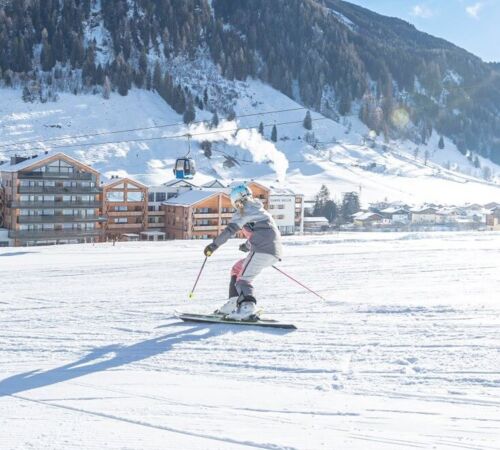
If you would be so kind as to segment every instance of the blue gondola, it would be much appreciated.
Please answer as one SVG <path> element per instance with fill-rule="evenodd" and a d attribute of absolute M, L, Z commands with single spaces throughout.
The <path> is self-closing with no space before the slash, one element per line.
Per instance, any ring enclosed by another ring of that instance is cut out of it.
<path fill-rule="evenodd" d="M 191 152 L 190 141 L 191 136 L 187 134 L 188 142 L 188 153 L 183 157 L 176 159 L 175 165 L 173 171 L 176 179 L 192 179 L 196 172 L 196 167 L 194 159 L 190 158 L 189 156 Z"/>

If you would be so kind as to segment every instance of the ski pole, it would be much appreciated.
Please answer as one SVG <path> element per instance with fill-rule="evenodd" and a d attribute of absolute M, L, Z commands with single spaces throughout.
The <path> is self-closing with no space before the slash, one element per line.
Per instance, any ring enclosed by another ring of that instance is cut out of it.
<path fill-rule="evenodd" d="M 277 267 L 273 265 L 272 267 L 302 287 L 313 294 L 318 297 L 324 301 L 328 301 L 326 299 L 316 292 L 306 286 L 300 282 Z"/>
<path fill-rule="evenodd" d="M 199 272 L 193 287 L 190 293 L 189 294 L 189 298 L 191 299 L 193 298 L 195 289 L 200 278 L 202 272 L 207 261 L 208 257 L 209 256 L 206 256 L 204 261 Z"/>

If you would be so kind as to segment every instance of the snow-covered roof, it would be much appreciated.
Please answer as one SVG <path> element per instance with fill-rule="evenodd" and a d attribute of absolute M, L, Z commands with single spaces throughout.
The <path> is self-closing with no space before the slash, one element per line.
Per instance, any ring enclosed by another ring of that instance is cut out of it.
<path fill-rule="evenodd" d="M 217 179 L 215 179 L 202 185 L 202 187 L 207 188 L 227 188 L 227 186 Z"/>
<path fill-rule="evenodd" d="M 295 196 L 295 195 L 294 191 L 288 188 L 279 188 L 271 187 L 270 195 L 273 196 Z"/>
<path fill-rule="evenodd" d="M 111 186 L 111 185 L 126 181 L 144 188 L 147 187 L 147 186 L 129 177 L 114 177 L 116 178 L 106 179 L 102 182 L 104 186 Z"/>
<path fill-rule="evenodd" d="M 399 207 L 389 207 L 380 211 L 381 213 L 386 214 L 394 214 L 398 213 L 401 214 L 405 214 L 409 212 L 403 208 Z"/>
<path fill-rule="evenodd" d="M 99 173 L 96 170 L 85 164 L 73 158 L 62 152 L 56 153 L 45 153 L 34 156 L 26 160 L 20 162 L 16 164 L 12 164 L 8 163 L 0 166 L 0 171 L 7 172 L 17 172 L 43 162 L 50 159 L 54 159 L 61 158 L 69 161 L 75 164 L 79 164 L 84 165 L 90 170 L 95 173 Z"/>
<path fill-rule="evenodd" d="M 414 214 L 435 214 L 437 211 L 437 209 L 432 207 L 426 207 L 418 209 L 417 209 L 410 211 Z"/>
<path fill-rule="evenodd" d="M 319 217 L 304 217 L 304 223 L 312 223 L 319 222 L 329 224 L 329 222 L 327 218 L 318 216 Z"/>
<path fill-rule="evenodd" d="M 179 185 L 185 185 L 193 187 L 198 187 L 197 185 L 190 182 L 184 179 L 174 179 L 168 181 L 163 184 L 163 186 L 170 187 L 176 186 Z"/>
<path fill-rule="evenodd" d="M 162 203 L 166 205 L 186 206 L 190 206 L 195 204 L 206 199 L 219 194 L 218 192 L 194 189 L 189 191 L 182 193 L 175 197 L 169 199 Z"/>
<path fill-rule="evenodd" d="M 372 212 L 367 212 L 360 215 L 355 218 L 356 220 L 360 220 L 362 221 L 367 220 L 373 218 L 382 218 L 382 216 L 380 214 Z"/>

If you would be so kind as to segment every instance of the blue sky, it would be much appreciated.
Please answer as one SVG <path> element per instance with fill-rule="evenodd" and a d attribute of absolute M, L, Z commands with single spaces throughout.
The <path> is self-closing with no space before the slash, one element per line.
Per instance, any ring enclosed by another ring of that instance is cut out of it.
<path fill-rule="evenodd" d="M 487 61 L 495 61 L 500 62 L 500 0 L 346 0 L 352 3 L 358 4 L 381 14 L 401 18 L 413 24 L 420 30 L 445 39 L 465 49 Z"/>

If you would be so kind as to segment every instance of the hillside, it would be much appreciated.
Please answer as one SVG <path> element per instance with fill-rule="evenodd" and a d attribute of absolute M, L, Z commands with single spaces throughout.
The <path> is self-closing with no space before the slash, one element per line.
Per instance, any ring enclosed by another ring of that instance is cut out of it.
<path fill-rule="evenodd" d="M 104 2 L 97 0 L 39 1 L 13 0 L 0 7 L 0 78 L 5 86 L 25 87 L 25 101 L 44 101 L 56 98 L 58 92 L 69 91 L 74 93 L 108 91 L 111 87 L 124 96 L 132 86 L 156 90 L 180 115 L 194 106 L 224 115 L 230 114 L 235 93 L 223 93 L 213 88 L 191 89 L 187 80 L 178 76 L 178 58 L 192 59 L 201 53 L 217 67 L 219 72 L 228 80 L 259 79 L 304 105 L 334 119 L 357 114 L 369 128 L 387 139 L 410 139 L 417 145 L 428 141 L 433 131 L 450 138 L 463 155 L 478 154 L 500 163 L 500 76 L 495 67 L 446 41 L 421 33 L 404 21 L 385 17 L 340 0 L 247 0 L 236 2 L 229 0 L 188 0 L 181 2 L 170 0 L 111 0 Z M 407 116 L 407 120 L 400 121 L 401 110 Z"/>
<path fill-rule="evenodd" d="M 100 96 L 61 94 L 58 103 L 23 103 L 17 91 L 0 89 L 0 154 L 6 158 L 20 151 L 22 147 L 13 150 L 6 142 L 23 140 L 30 142 L 23 147 L 40 151 L 47 149 L 63 151 L 93 165 L 106 175 L 130 175 L 148 184 L 159 184 L 171 179 L 174 159 L 187 153 L 187 140 L 183 137 L 188 131 L 193 134 L 192 145 L 193 153 L 200 171 L 196 181 L 204 182 L 213 176 L 228 181 L 234 178 L 256 178 L 276 186 L 279 177 L 283 186 L 289 186 L 311 198 L 316 194 L 322 184 L 326 184 L 338 200 L 345 191 L 360 191 L 362 201 L 401 200 L 414 204 L 429 202 L 456 204 L 499 200 L 500 186 L 474 177 L 481 176 L 484 169 L 477 169 L 447 141 L 445 149 L 439 150 L 437 135 L 432 138 L 428 146 L 421 146 L 416 159 L 413 145 L 400 141 L 384 144 L 382 138 L 370 143 L 363 143 L 369 130 L 355 117 L 350 117 L 344 125 L 314 113 L 312 122 L 317 148 L 304 142 L 303 119 L 306 111 L 288 97 L 257 81 L 238 82 L 233 86 L 240 94 L 234 108 L 238 116 L 257 115 L 239 118 L 234 122 L 221 121 L 218 128 L 208 130 L 204 124 L 184 125 L 181 117 L 156 94 L 144 90 L 132 89 L 127 97 L 113 93 L 108 101 Z M 257 127 L 261 121 L 266 124 L 293 122 L 288 125 L 277 125 L 278 141 L 275 145 L 269 140 L 271 125 L 264 128 L 265 139 L 256 131 L 241 130 L 234 136 L 235 127 Z M 156 127 L 164 124 L 179 124 L 171 127 L 112 134 L 105 133 L 133 128 Z M 200 147 L 202 140 L 212 140 L 212 157 L 207 159 Z M 493 173 L 500 173 L 499 167 L 481 158 L 481 164 L 490 167 Z M 104 132 L 101 136 L 82 138 L 64 137 Z M 209 112 L 197 111 L 199 118 L 212 119 Z M 236 164 L 228 169 L 226 162 L 229 156 Z M 260 114 L 270 111 L 291 110 L 299 110 L 269 114 Z M 429 155 L 428 165 L 423 164 L 426 150 Z M 458 168 L 468 175 L 450 169 Z M 92 145 L 103 142 L 110 142 L 104 145 Z M 438 164 L 450 166 L 449 170 Z"/>

